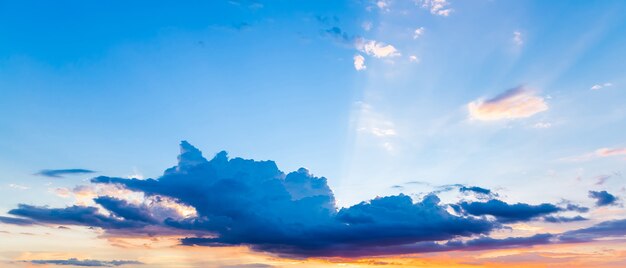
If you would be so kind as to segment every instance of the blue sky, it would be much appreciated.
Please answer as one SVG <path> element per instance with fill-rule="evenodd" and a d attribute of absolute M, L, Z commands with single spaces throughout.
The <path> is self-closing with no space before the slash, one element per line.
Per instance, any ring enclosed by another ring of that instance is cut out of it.
<path fill-rule="evenodd" d="M 566 200 L 591 207 L 595 204 L 588 192 L 607 190 L 621 201 L 626 195 L 624 182 L 626 154 L 626 50 L 626 3 L 619 1 L 267 1 L 195 1 L 183 3 L 67 1 L 44 3 L 33 1 L 0 1 L 0 210 L 7 211 L 22 203 L 59 207 L 74 204 L 74 200 L 59 195 L 59 190 L 87 184 L 92 176 L 158 178 L 166 168 L 176 165 L 179 141 L 186 140 L 201 150 L 207 159 L 224 149 L 233 157 L 273 161 L 286 173 L 305 166 L 313 175 L 326 177 L 339 207 L 347 207 L 378 196 L 405 194 L 420 199 L 441 185 L 460 184 L 496 189 L 509 202 L 556 203 Z M 52 179 L 37 173 L 45 169 L 88 169 L 97 174 L 79 173 Z M 593 222 L 616 219 L 608 214 L 600 214 Z M 624 215 L 623 208 L 616 206 L 613 213 Z M 444 202 L 459 197 L 443 195 Z"/>

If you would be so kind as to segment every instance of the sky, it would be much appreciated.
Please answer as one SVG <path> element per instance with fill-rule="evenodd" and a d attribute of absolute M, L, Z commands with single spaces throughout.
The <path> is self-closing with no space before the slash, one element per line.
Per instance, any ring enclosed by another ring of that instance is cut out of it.
<path fill-rule="evenodd" d="M 201 1 L 0 1 L 0 267 L 526 267 L 626 267 L 626 138 L 626 1 L 379 0 L 264 1 L 260 0 Z"/>

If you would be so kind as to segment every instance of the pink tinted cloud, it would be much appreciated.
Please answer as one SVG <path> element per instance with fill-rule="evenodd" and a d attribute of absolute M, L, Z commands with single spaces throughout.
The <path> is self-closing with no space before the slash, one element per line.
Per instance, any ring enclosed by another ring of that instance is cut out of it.
<path fill-rule="evenodd" d="M 519 119 L 529 117 L 541 112 L 548 110 L 548 106 L 543 97 L 535 95 L 535 92 L 524 87 L 518 87 L 509 90 L 493 98 L 487 100 L 479 99 L 471 102 L 467 105 L 470 118 L 472 119 L 484 121 L 491 121 L 507 119 Z"/>

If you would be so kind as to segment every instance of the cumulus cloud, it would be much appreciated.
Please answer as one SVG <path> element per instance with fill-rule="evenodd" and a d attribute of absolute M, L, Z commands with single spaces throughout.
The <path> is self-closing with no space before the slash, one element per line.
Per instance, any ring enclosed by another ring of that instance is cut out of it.
<path fill-rule="evenodd" d="M 541 112 L 548 110 L 548 106 L 543 97 L 536 96 L 534 92 L 524 87 L 518 87 L 509 90 L 491 99 L 486 100 L 480 99 L 471 102 L 467 105 L 470 117 L 471 118 L 476 120 L 489 121 L 507 119 L 517 119 L 529 117 Z"/>
<path fill-rule="evenodd" d="M 413 39 L 417 39 L 424 34 L 425 29 L 424 27 L 420 27 L 414 30 L 414 32 Z"/>
<path fill-rule="evenodd" d="M 81 260 L 74 258 L 62 260 L 34 260 L 24 261 L 32 264 L 53 265 L 60 265 L 73 266 L 96 267 L 112 267 L 126 265 L 138 265 L 143 263 L 137 261 L 121 260 L 104 261 L 100 260 L 95 260 L 89 259 Z"/>
<path fill-rule="evenodd" d="M 614 205 L 618 198 L 611 194 L 606 191 L 589 191 L 589 197 L 595 199 L 596 201 L 596 206 L 603 206 Z"/>
<path fill-rule="evenodd" d="M 366 70 L 365 59 L 362 55 L 358 55 L 358 54 L 353 57 L 354 62 L 354 66 L 357 71 Z"/>
<path fill-rule="evenodd" d="M 174 235 L 185 237 L 180 242 L 184 245 L 213 246 L 247 246 L 254 250 L 274 253 L 285 256 L 367 256 L 457 250 L 477 250 L 514 247 L 551 243 L 557 240 L 554 234 L 539 234 L 528 237 L 490 238 L 489 234 L 508 223 L 537 219 L 570 209 L 548 204 L 531 205 L 522 203 L 510 204 L 494 199 L 484 202 L 462 202 L 458 204 L 444 204 L 434 192 L 418 200 L 403 194 L 376 198 L 345 208 L 336 208 L 334 195 L 324 177 L 316 177 L 304 168 L 288 173 L 281 172 L 273 161 L 258 161 L 227 157 L 226 152 L 220 152 L 208 161 L 198 149 L 183 141 L 177 165 L 165 170 L 161 177 L 145 179 L 98 176 L 90 181 L 98 185 L 113 185 L 142 194 L 149 202 L 132 202 L 120 196 L 100 195 L 94 198 L 94 204 L 59 208 L 21 204 L 8 212 L 16 218 L 0 217 L 1 222 L 20 225 L 78 225 L 102 228 L 107 236 Z M 162 200 L 168 200 L 182 207 L 191 207 L 196 212 L 185 216 L 167 209 Z M 487 189 L 473 186 L 453 185 L 462 191 L 491 196 L 496 195 Z M 545 221 L 565 222 L 579 219 L 556 216 Z M 52 260 L 60 263 L 65 260 Z"/>
<path fill-rule="evenodd" d="M 420 59 L 416 56 L 415 55 L 411 55 L 410 54 L 409 59 L 410 62 L 419 63 Z"/>
<path fill-rule="evenodd" d="M 85 169 L 44 169 L 35 174 L 38 175 L 55 178 L 61 178 L 67 175 L 74 175 L 89 174 L 94 173 L 96 172 L 91 170 Z"/>
<path fill-rule="evenodd" d="M 453 9 L 449 8 L 450 3 L 445 0 L 415 0 L 416 4 L 421 7 L 429 10 L 431 14 L 443 16 L 449 16 Z"/>
<path fill-rule="evenodd" d="M 379 58 L 383 58 L 400 56 L 400 53 L 394 46 L 373 40 L 369 40 L 360 38 L 355 41 L 355 47 L 360 51 L 374 57 Z"/>
<path fill-rule="evenodd" d="M 590 89 L 591 90 L 599 90 L 606 87 L 610 87 L 614 85 L 613 84 L 609 82 L 605 82 L 607 83 L 597 84 L 593 85 Z"/>

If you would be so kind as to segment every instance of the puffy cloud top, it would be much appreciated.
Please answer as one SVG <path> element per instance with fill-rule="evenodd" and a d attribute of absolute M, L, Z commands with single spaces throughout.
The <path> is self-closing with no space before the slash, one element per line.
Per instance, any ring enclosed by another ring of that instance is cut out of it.
<path fill-rule="evenodd" d="M 589 191 L 589 197 L 596 199 L 596 205 L 599 206 L 606 206 L 615 204 L 618 198 L 611 194 L 606 191 Z"/>
<path fill-rule="evenodd" d="M 557 239 L 555 235 L 541 234 L 529 237 L 491 238 L 486 235 L 507 223 L 532 220 L 541 216 L 548 222 L 560 223 L 585 219 L 581 217 L 569 218 L 549 215 L 566 210 L 581 210 L 560 207 L 550 204 L 531 205 L 522 203 L 510 204 L 493 198 L 496 194 L 485 188 L 464 186 L 460 191 L 476 193 L 490 200 L 483 202 L 466 202 L 444 205 L 434 192 L 417 201 L 404 194 L 376 198 L 345 208 L 338 209 L 335 204 L 335 198 L 324 177 L 316 177 L 303 168 L 287 174 L 279 170 L 273 161 L 257 161 L 238 158 L 229 158 L 226 152 L 217 153 L 211 160 L 207 160 L 198 149 L 183 140 L 177 165 L 168 169 L 157 179 L 135 179 L 101 176 L 91 179 L 93 183 L 120 187 L 140 193 L 150 202 L 138 203 L 126 200 L 121 196 L 99 196 L 94 199 L 95 206 L 71 206 L 64 208 L 52 208 L 22 204 L 8 213 L 18 217 L 0 217 L 0 222 L 19 225 L 48 224 L 81 225 L 102 228 L 110 235 L 130 236 L 143 235 L 182 235 L 181 243 L 185 245 L 217 246 L 242 245 L 260 251 L 271 252 L 287 256 L 364 256 L 456 250 L 474 250 L 551 243 Z M 176 206 L 195 208 L 195 214 L 182 214 L 177 212 Z"/>

